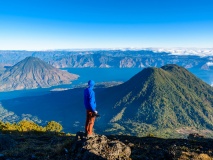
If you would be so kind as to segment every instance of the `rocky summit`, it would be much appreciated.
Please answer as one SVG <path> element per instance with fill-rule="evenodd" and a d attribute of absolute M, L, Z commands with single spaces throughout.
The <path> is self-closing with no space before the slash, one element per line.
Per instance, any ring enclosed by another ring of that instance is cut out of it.
<path fill-rule="evenodd" d="M 165 139 L 154 137 L 140 137 L 121 135 L 107 135 L 109 136 L 95 134 L 95 136 L 87 139 L 82 132 L 79 132 L 74 135 L 61 133 L 41 132 L 13 132 L 9 131 L 9 132 L 0 133 L 0 159 L 3 160 L 84 160 L 133 160 L 201 160 L 213 160 L 213 139 L 208 139 L 198 134 L 190 135 L 189 134 L 188 139 Z"/>
<path fill-rule="evenodd" d="M 6 91 L 21 90 L 25 89 L 44 88 L 50 87 L 52 86 L 62 84 L 68 84 L 72 82 L 70 81 L 77 79 L 78 75 L 68 73 L 68 72 L 60 70 L 35 57 L 28 57 L 11 67 L 4 71 L 5 72 L 0 75 L 0 91 Z"/>
<path fill-rule="evenodd" d="M 74 153 L 73 157 L 77 160 L 79 159 L 84 160 L 92 159 L 101 160 L 107 159 L 110 160 L 118 160 L 123 159 L 127 160 L 130 159 L 131 151 L 130 147 L 118 140 L 111 140 L 106 137 L 107 136 L 95 134 L 94 136 L 89 138 L 85 137 L 83 132 L 78 132 L 76 135 L 76 140 L 74 144 L 73 145 L 72 152 Z"/>

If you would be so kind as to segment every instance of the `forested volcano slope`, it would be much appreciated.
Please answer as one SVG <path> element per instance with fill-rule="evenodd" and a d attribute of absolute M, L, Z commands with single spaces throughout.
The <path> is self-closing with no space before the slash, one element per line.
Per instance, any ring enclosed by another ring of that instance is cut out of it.
<path fill-rule="evenodd" d="M 176 65 L 167 65 L 160 68 L 154 68 L 152 67 L 144 69 L 128 81 L 121 85 L 106 89 L 104 93 L 98 97 L 102 112 L 104 113 L 104 117 L 99 121 L 104 124 L 111 123 L 114 129 L 109 130 L 115 132 L 116 130 L 120 132 L 133 133 L 141 133 L 148 130 L 156 130 L 169 128 L 188 127 L 203 128 L 213 130 L 213 88 L 196 77 L 184 68 Z"/>
<path fill-rule="evenodd" d="M 95 88 L 97 105 L 97 109 L 101 117 L 96 119 L 95 128 L 95 133 L 128 134 L 140 136 L 145 136 L 150 133 L 163 137 L 180 137 L 179 131 L 186 131 L 185 135 L 198 130 L 203 131 L 204 135 L 211 132 L 213 136 L 213 87 L 212 87 L 196 77 L 184 68 L 174 65 L 167 65 L 160 68 L 156 68 L 152 67 L 144 69 L 126 82 L 117 86 L 105 88 Z M 83 103 L 83 87 L 59 92 L 53 92 L 46 95 L 31 97 L 24 97 L 2 101 L 2 106 L 6 108 L 7 110 L 15 112 L 19 116 L 24 113 L 30 114 L 36 116 L 45 121 L 48 121 L 53 119 L 61 122 L 65 129 L 65 131 L 76 132 L 84 128 L 85 120 L 85 109 Z"/>

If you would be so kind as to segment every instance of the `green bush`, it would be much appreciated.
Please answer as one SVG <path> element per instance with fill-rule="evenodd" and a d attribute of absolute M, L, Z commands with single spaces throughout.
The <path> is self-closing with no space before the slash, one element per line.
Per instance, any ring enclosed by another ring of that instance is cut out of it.
<path fill-rule="evenodd" d="M 60 132 L 63 128 L 62 125 L 54 121 L 50 121 L 50 123 L 49 121 L 46 127 L 46 131 L 56 132 Z"/>
<path fill-rule="evenodd" d="M 61 132 L 63 128 L 62 125 L 54 121 L 47 122 L 49 123 L 44 127 L 40 126 L 37 124 L 31 121 L 25 120 L 23 120 L 18 123 L 13 123 L 5 122 L 5 123 L 0 121 L 0 130 L 3 131 L 11 131 L 26 132 L 35 131 L 40 132 L 44 132 L 48 131 L 53 132 Z"/>

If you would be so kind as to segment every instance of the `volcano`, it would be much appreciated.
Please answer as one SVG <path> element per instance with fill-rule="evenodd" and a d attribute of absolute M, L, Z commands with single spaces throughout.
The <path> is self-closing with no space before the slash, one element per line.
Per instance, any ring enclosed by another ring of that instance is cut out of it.
<path fill-rule="evenodd" d="M 28 89 L 41 88 L 45 88 L 57 85 L 63 84 L 67 84 L 71 83 L 71 81 L 78 79 L 78 75 L 72 74 L 69 73 L 56 68 L 50 65 L 38 58 L 34 57 L 28 57 L 26 58 L 5 71 L 0 77 L 0 91 L 8 91 L 19 90 Z"/>

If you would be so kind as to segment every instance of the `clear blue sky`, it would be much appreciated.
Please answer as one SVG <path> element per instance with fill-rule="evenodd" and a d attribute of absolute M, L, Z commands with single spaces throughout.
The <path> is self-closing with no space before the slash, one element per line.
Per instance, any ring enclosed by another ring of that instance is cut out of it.
<path fill-rule="evenodd" d="M 92 48 L 116 48 L 135 47 L 139 48 L 146 47 L 188 47 L 213 48 L 213 0 L 0 0 L 0 50 L 13 49 L 33 50 L 52 49 Z"/>

